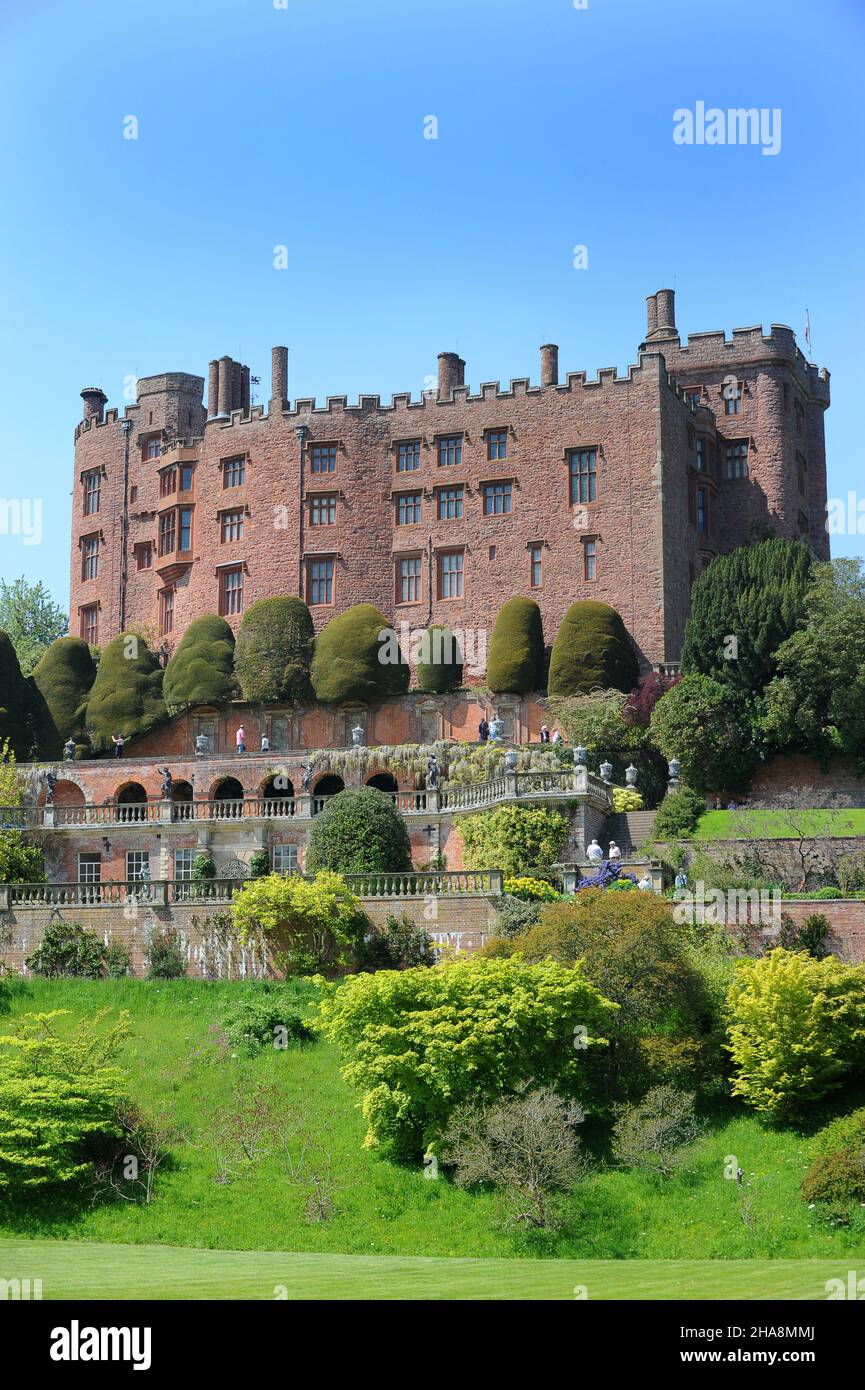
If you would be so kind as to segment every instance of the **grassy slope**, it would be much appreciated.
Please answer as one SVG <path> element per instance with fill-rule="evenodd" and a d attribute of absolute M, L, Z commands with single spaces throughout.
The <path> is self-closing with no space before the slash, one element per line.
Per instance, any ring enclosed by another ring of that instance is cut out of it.
<path fill-rule="evenodd" d="M 61 1007 L 88 1013 L 107 1003 L 129 1009 L 135 1032 L 123 1059 L 130 1072 L 132 1095 L 147 1105 L 170 1099 L 189 1138 L 176 1149 L 177 1167 L 157 1178 L 157 1200 L 148 1208 L 121 1203 L 94 1206 L 57 1198 L 32 1203 L 17 1212 L 0 1210 L 0 1233 L 8 1237 L 47 1237 L 150 1246 L 169 1245 L 243 1251 L 285 1251 L 343 1254 L 506 1258 L 516 1255 L 644 1260 L 830 1257 L 865 1247 L 865 1212 L 857 1212 L 852 1227 L 832 1230 L 817 1225 L 797 1194 L 806 1163 L 805 1140 L 791 1131 L 773 1131 L 731 1105 L 694 1149 L 689 1171 L 662 1184 L 640 1174 L 598 1171 L 574 1196 L 571 1229 L 528 1246 L 497 1226 L 495 1195 L 460 1191 L 443 1179 L 428 1182 L 420 1169 L 397 1168 L 362 1149 L 363 1125 L 328 1044 L 219 1063 L 208 1029 L 233 993 L 252 986 L 183 981 L 155 985 L 136 981 L 91 983 L 32 981 L 12 1002 L 13 1013 Z M 304 1193 L 287 1185 L 274 1159 L 227 1187 L 214 1184 L 208 1117 L 230 1097 L 232 1087 L 260 1077 L 279 1083 L 291 1097 L 304 1097 L 317 1124 L 332 1126 L 335 1166 L 342 1180 L 334 1220 L 310 1226 L 303 1215 Z M 743 1190 L 722 1176 L 727 1155 L 735 1155 L 747 1175 Z"/>
<path fill-rule="evenodd" d="M 865 836 L 865 809 L 855 808 L 839 810 L 825 810 L 813 809 L 801 812 L 769 809 L 708 811 L 701 816 L 695 831 L 695 839 L 798 838 L 803 829 L 809 838 L 818 836 L 833 837 Z"/>

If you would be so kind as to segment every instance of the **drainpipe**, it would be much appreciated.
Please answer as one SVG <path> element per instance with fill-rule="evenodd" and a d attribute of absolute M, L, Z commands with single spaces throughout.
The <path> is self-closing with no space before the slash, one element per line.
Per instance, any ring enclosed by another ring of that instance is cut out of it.
<path fill-rule="evenodd" d="M 304 503 L 305 481 L 304 477 L 305 459 L 305 441 L 309 432 L 308 426 L 304 424 L 297 424 L 295 430 L 299 447 L 299 530 L 298 563 L 298 596 L 304 598 L 303 569 L 304 529 Z"/>
<path fill-rule="evenodd" d="M 125 631 L 126 597 L 128 566 L 127 561 L 129 487 L 129 439 L 132 426 L 132 419 L 126 418 L 122 423 L 124 439 L 123 492 L 123 501 L 120 530 L 121 545 L 120 550 L 119 600 L 119 634 Z"/>

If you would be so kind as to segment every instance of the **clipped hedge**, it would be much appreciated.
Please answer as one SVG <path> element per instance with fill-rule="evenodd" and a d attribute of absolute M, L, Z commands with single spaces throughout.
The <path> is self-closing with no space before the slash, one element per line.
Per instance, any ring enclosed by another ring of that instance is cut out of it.
<path fill-rule="evenodd" d="M 405 872 L 411 868 L 411 848 L 405 822 L 388 795 L 372 786 L 341 791 L 328 800 L 323 810 L 312 822 L 304 868 L 309 874 L 328 869 L 340 873 Z"/>
<path fill-rule="evenodd" d="M 165 671 L 163 690 L 166 707 L 172 714 L 188 705 L 220 704 L 230 699 L 235 689 L 233 672 L 235 640 L 230 625 L 219 615 L 206 615 L 192 622 L 185 632 Z"/>
<path fill-rule="evenodd" d="M 308 606 L 299 596 L 277 596 L 256 601 L 246 611 L 239 626 L 234 654 L 234 666 L 244 699 L 257 703 L 284 699 L 299 701 L 310 698 L 310 664 L 313 650 L 314 626 Z"/>
<path fill-rule="evenodd" d="M 323 703 L 340 703 L 350 701 L 368 702 L 385 697 L 404 693 L 409 686 L 410 669 L 399 649 L 394 631 L 386 617 L 372 603 L 354 606 L 333 619 L 316 638 L 311 669 L 311 676 L 315 697 Z"/>
<path fill-rule="evenodd" d="M 433 625 L 424 634 L 421 640 L 416 671 L 418 685 L 421 690 L 430 693 L 446 693 L 458 688 L 462 684 L 463 674 L 463 652 L 458 638 L 447 626 Z"/>
<path fill-rule="evenodd" d="M 487 683 L 493 692 L 523 694 L 539 689 L 543 683 L 544 660 L 544 640 L 540 608 L 533 599 L 517 596 L 505 602 L 499 610 L 492 633 L 487 672 Z"/>
<path fill-rule="evenodd" d="M 581 692 L 586 694 L 598 689 L 616 689 L 627 693 L 635 688 L 639 679 L 639 666 L 633 646 L 625 625 L 617 611 L 608 605 L 594 600 L 584 600 L 573 603 L 566 613 L 553 644 L 547 691 L 551 697 L 565 697 Z"/>
<path fill-rule="evenodd" d="M 59 759 L 65 741 L 71 736 L 78 744 L 84 737 L 87 700 L 96 678 L 96 667 L 88 644 L 78 637 L 67 636 L 58 639 L 49 646 L 36 666 L 32 678 L 44 704 L 45 717 L 41 720 L 40 739 L 40 752 L 43 757 Z"/>
<path fill-rule="evenodd" d="M 149 649 L 143 638 L 133 633 L 124 633 L 110 642 L 103 652 L 96 678 L 87 702 L 86 723 L 94 751 L 109 751 L 113 734 L 121 735 L 128 739 L 141 735 L 165 720 L 167 714 L 162 694 L 163 672 L 155 656 Z"/>

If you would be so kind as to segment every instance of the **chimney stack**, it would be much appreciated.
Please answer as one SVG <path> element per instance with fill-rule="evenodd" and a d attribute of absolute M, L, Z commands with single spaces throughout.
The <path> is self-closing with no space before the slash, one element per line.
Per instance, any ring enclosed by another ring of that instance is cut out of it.
<path fill-rule="evenodd" d="M 675 321 L 675 291 L 671 289 L 661 289 L 647 299 L 647 342 L 678 342 L 678 334 Z"/>
<path fill-rule="evenodd" d="M 558 345 L 550 343 L 541 346 L 541 383 L 544 387 L 557 385 L 559 377 L 558 362 Z"/>
<path fill-rule="evenodd" d="M 218 360 L 213 360 L 209 363 L 208 378 L 208 399 L 207 414 L 208 418 L 214 418 L 218 413 L 219 367 Z"/>
<path fill-rule="evenodd" d="M 438 354 L 438 399 L 446 399 L 451 397 L 455 387 L 464 384 L 464 373 L 465 363 L 456 352 L 447 352 Z"/>
<path fill-rule="evenodd" d="M 244 414 L 248 415 L 250 411 L 251 398 L 250 389 L 250 368 L 244 364 L 241 368 L 241 387 L 240 406 Z"/>
<path fill-rule="evenodd" d="M 647 296 L 647 337 L 651 337 L 657 329 L 657 309 L 656 294 Z"/>
<path fill-rule="evenodd" d="M 107 395 L 99 388 L 86 388 L 80 393 L 84 403 L 84 420 L 102 423 L 104 414 L 104 408 L 107 401 Z"/>
<path fill-rule="evenodd" d="M 219 359 L 218 368 L 218 418 L 228 418 L 232 407 L 232 358 L 225 356 Z"/>
<path fill-rule="evenodd" d="M 663 329 L 675 331 L 676 327 L 675 320 L 675 291 L 670 289 L 663 289 L 658 291 L 656 295 L 657 313 L 657 330 Z"/>
<path fill-rule="evenodd" d="M 272 372 L 271 399 L 269 405 L 269 412 L 280 412 L 288 408 L 287 382 L 288 378 L 288 349 L 284 346 L 274 346 L 272 350 Z"/>

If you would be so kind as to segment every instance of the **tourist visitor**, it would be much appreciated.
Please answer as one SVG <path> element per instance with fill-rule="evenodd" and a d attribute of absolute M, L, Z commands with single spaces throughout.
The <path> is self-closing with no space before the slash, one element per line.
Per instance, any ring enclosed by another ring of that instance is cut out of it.
<path fill-rule="evenodd" d="M 489 725 L 489 739 L 493 744 L 497 744 L 501 743 L 504 733 L 504 721 L 496 715 Z"/>
<path fill-rule="evenodd" d="M 478 729 L 478 734 L 479 740 L 482 744 L 487 742 L 490 732 L 490 726 L 485 716 L 483 717 L 480 722 Z"/>
<path fill-rule="evenodd" d="M 685 889 L 688 885 L 688 879 L 687 874 L 681 867 L 675 877 L 675 887 L 678 889 Z"/>
<path fill-rule="evenodd" d="M 116 735 L 111 737 L 114 747 L 114 757 L 118 758 L 122 757 L 125 741 L 124 735 Z"/>
<path fill-rule="evenodd" d="M 645 891 L 653 891 L 653 885 L 651 877 L 648 873 L 644 873 L 643 877 L 638 881 L 638 889 Z"/>
<path fill-rule="evenodd" d="M 618 862 L 622 860 L 621 851 L 617 844 L 614 840 L 610 840 L 608 855 L 609 862 Z"/>
<path fill-rule="evenodd" d="M 547 725 L 543 724 L 541 727 L 539 736 L 541 743 L 550 743 L 550 732 Z"/>
<path fill-rule="evenodd" d="M 593 838 L 588 847 L 586 853 L 589 862 L 594 865 L 600 864 L 604 858 L 603 850 L 595 837 Z"/>
<path fill-rule="evenodd" d="M 236 733 L 236 750 L 239 755 L 245 753 L 245 730 L 243 725 L 241 724 Z"/>
<path fill-rule="evenodd" d="M 559 744 L 563 742 L 563 736 L 560 730 L 556 729 L 553 733 L 550 740 L 552 744 Z"/>
<path fill-rule="evenodd" d="M 262 735 L 261 742 L 261 753 L 269 753 L 270 749 L 269 737 L 265 734 L 266 735 Z"/>

